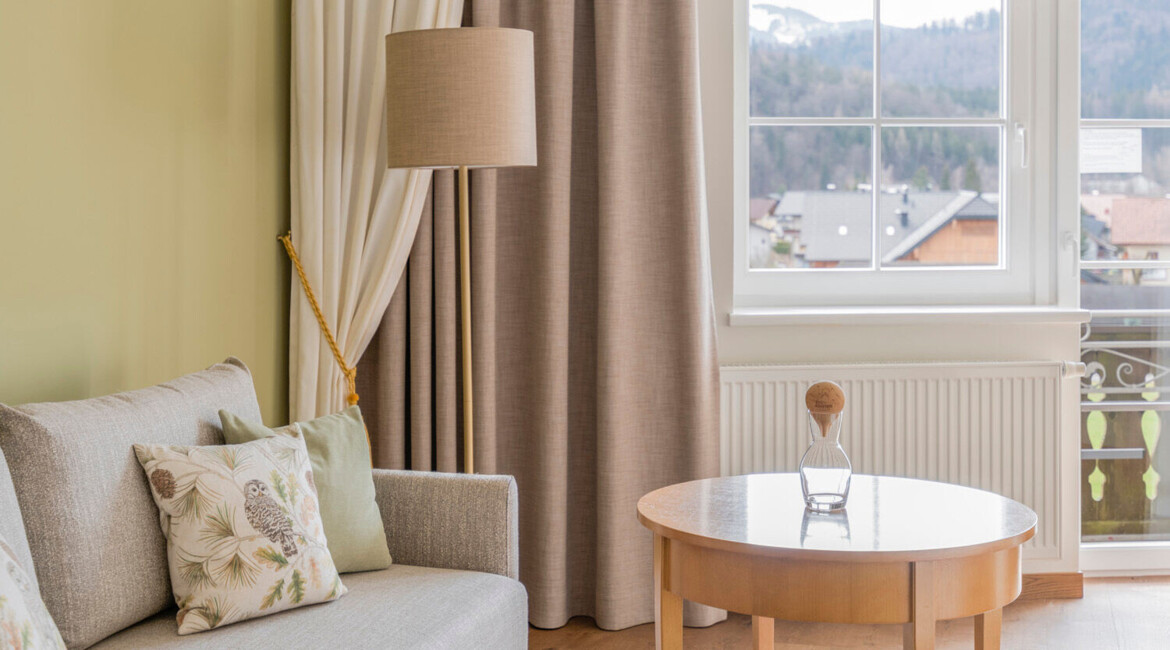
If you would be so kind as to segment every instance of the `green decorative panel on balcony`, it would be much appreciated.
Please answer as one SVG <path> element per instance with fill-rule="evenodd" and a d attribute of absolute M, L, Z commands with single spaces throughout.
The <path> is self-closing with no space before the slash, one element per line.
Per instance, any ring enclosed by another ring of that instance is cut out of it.
<path fill-rule="evenodd" d="M 1170 347 L 1170 315 L 1132 312 L 1110 316 L 1107 312 L 1095 313 L 1082 340 L 1082 359 L 1089 370 L 1081 383 L 1082 441 L 1085 458 L 1082 463 L 1082 533 L 1084 541 L 1170 541 L 1170 499 L 1160 498 L 1160 476 L 1170 470 L 1170 456 L 1162 460 L 1157 452 L 1164 419 L 1170 411 Z"/>

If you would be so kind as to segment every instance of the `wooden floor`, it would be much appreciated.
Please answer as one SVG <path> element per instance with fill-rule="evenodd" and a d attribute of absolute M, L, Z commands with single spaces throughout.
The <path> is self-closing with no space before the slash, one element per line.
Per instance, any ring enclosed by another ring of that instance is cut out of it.
<path fill-rule="evenodd" d="M 1085 599 L 1018 602 L 1006 608 L 1004 613 L 1002 646 L 1005 650 L 1028 649 L 1154 650 L 1170 648 L 1170 578 L 1111 578 L 1085 580 Z M 901 626 L 857 626 L 799 623 L 776 621 L 776 648 L 791 649 L 858 648 L 901 648 Z M 654 648 L 653 625 L 643 625 L 615 632 L 599 630 L 589 618 L 573 618 L 567 626 L 554 630 L 531 629 L 529 646 L 533 649 L 570 648 L 592 648 L 615 650 Z M 710 650 L 751 647 L 749 617 L 732 613 L 726 622 L 704 629 L 686 628 L 683 642 L 687 648 Z M 938 623 L 937 645 L 939 649 L 971 648 L 973 644 L 972 618 Z"/>

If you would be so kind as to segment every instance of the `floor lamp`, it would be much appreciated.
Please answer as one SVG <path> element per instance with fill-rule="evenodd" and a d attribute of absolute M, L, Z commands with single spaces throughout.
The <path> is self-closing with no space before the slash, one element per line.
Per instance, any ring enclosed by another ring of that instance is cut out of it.
<path fill-rule="evenodd" d="M 468 168 L 535 166 L 536 152 L 533 34 L 526 30 L 481 27 L 407 31 L 386 35 L 386 101 L 387 168 L 458 168 L 462 332 L 464 447 L 464 471 L 474 473 L 474 449 Z"/>

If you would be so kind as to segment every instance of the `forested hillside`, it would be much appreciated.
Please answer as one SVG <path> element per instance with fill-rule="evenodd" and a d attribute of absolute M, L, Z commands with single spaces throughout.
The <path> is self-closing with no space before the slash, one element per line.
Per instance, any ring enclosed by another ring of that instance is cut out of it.
<path fill-rule="evenodd" d="M 872 109 L 872 21 L 828 23 L 799 10 L 755 2 L 751 34 L 751 107 L 753 115 L 787 117 L 870 116 Z M 1000 86 L 1000 13 L 992 10 L 955 22 L 935 23 L 912 29 L 882 27 L 882 113 L 890 117 L 985 117 L 998 113 Z M 1083 110 L 1086 117 L 1170 117 L 1170 2 L 1141 0 L 1083 0 Z M 870 182 L 870 136 L 868 128 L 753 127 L 750 186 L 753 197 L 791 189 L 820 189 L 831 183 L 844 190 Z M 882 140 L 882 184 L 998 191 L 998 135 L 994 129 L 888 128 Z"/>
<path fill-rule="evenodd" d="M 1082 115 L 1087 118 L 1170 118 L 1170 3 L 1165 0 L 1082 0 Z"/>

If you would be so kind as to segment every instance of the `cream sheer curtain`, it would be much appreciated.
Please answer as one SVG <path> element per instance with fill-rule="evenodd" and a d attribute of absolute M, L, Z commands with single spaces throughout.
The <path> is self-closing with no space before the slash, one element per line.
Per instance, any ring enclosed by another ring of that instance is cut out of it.
<path fill-rule="evenodd" d="M 385 75 L 384 35 L 393 31 L 460 26 L 464 0 L 295 0 L 292 11 L 291 150 L 291 232 L 303 265 L 347 362 L 355 366 L 378 327 L 405 267 L 432 176 L 429 171 L 385 169 L 383 114 Z M 346 405 L 347 385 L 317 324 L 299 281 L 293 276 L 290 315 L 290 417 L 299 421 L 341 410 Z"/>

